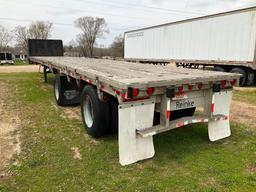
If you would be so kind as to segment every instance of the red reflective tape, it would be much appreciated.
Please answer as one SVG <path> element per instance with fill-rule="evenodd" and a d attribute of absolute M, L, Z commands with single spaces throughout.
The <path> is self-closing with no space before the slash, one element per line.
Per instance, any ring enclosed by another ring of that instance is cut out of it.
<path fill-rule="evenodd" d="M 151 97 L 145 97 L 137 98 L 133 99 L 125 98 L 122 97 L 122 101 L 124 102 L 128 102 L 139 101 L 146 100 L 150 98 Z"/>
<path fill-rule="evenodd" d="M 166 111 L 166 119 L 170 119 L 170 111 Z"/>
<path fill-rule="evenodd" d="M 183 121 L 182 123 L 177 123 L 176 126 L 177 128 L 185 126 L 184 125 Z"/>
<path fill-rule="evenodd" d="M 92 80 L 87 79 L 86 82 L 90 84 L 92 84 Z"/>
<path fill-rule="evenodd" d="M 215 108 L 214 104 L 213 102 L 211 109 L 212 109 L 212 114 L 214 112 Z"/>
<path fill-rule="evenodd" d="M 188 85 L 189 92 L 190 91 L 194 90 L 193 89 L 193 85 Z"/>
<path fill-rule="evenodd" d="M 118 90 L 115 90 L 115 92 L 118 96 L 119 95 L 122 93 Z"/>
<path fill-rule="evenodd" d="M 225 116 L 224 119 L 224 120 L 228 120 L 229 118 L 229 116 Z"/>
<path fill-rule="evenodd" d="M 127 97 L 126 93 L 121 93 L 121 97 L 124 99 L 128 98 Z"/>

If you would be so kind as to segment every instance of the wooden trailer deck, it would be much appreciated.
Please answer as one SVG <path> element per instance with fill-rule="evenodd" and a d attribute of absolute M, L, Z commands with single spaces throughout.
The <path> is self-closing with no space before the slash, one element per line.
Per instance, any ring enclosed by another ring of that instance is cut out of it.
<path fill-rule="evenodd" d="M 97 79 L 101 82 L 104 82 L 116 88 L 122 89 L 126 89 L 129 87 L 137 88 L 158 87 L 177 85 L 209 82 L 212 81 L 229 80 L 238 79 L 240 75 L 234 74 L 210 71 L 206 71 L 193 69 L 188 69 L 178 68 L 167 66 L 161 66 L 120 61 L 101 59 L 82 58 L 74 57 L 30 57 L 30 60 L 39 64 L 60 70 L 61 72 L 66 74 L 71 73 L 75 74 L 78 77 L 84 76 L 93 80 Z"/>

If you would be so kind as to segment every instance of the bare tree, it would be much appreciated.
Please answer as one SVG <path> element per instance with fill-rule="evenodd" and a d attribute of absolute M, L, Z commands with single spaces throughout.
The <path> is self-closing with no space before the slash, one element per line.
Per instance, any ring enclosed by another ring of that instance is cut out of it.
<path fill-rule="evenodd" d="M 29 26 L 28 33 L 29 38 L 36 39 L 46 39 L 50 37 L 50 35 L 52 28 L 52 23 L 48 22 L 41 21 L 37 21 L 35 22 L 34 22 Z"/>
<path fill-rule="evenodd" d="M 77 42 L 78 40 L 79 45 L 82 50 L 82 51 L 85 56 L 85 52 L 89 57 L 93 57 L 93 54 L 94 46 L 96 42 L 97 38 L 103 37 L 105 33 L 108 33 L 107 26 L 107 25 L 104 18 L 84 17 L 80 17 L 82 18 L 78 18 L 75 22 L 75 25 L 76 27 L 81 29 L 82 31 L 82 33 L 78 35 Z"/>
<path fill-rule="evenodd" d="M 120 34 L 119 36 L 115 37 L 115 38 L 112 44 L 111 45 L 111 50 L 112 56 L 117 57 L 124 57 L 124 39 L 122 35 Z"/>
<path fill-rule="evenodd" d="M 0 25 L 0 51 L 6 51 L 8 46 L 12 39 L 12 35 L 11 34 L 7 29 Z"/>
<path fill-rule="evenodd" d="M 37 21 L 30 24 L 29 28 L 27 28 L 23 26 L 17 26 L 14 31 L 18 47 L 23 50 L 23 52 L 27 54 L 28 50 L 27 48 L 28 46 L 27 42 L 29 38 L 36 39 L 46 39 L 50 37 L 52 27 L 52 23 L 41 21 Z"/>
<path fill-rule="evenodd" d="M 77 41 L 79 49 L 82 55 L 85 57 L 89 56 L 88 51 L 87 41 L 86 41 L 85 37 L 81 34 L 77 36 Z"/>
<path fill-rule="evenodd" d="M 28 50 L 28 46 L 27 41 L 29 37 L 28 36 L 28 31 L 26 27 L 22 26 L 17 26 L 14 30 L 15 37 L 16 39 L 16 43 L 17 41 L 16 45 L 20 50 L 24 52 L 24 54 L 27 54 Z"/>

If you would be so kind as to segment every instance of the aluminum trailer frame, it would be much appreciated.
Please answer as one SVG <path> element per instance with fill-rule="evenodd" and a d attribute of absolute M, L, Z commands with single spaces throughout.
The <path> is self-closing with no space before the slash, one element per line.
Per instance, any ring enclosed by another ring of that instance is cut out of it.
<path fill-rule="evenodd" d="M 119 160 L 121 165 L 128 165 L 146 159 L 153 157 L 155 153 L 153 141 L 153 135 L 190 124 L 207 122 L 209 138 L 213 142 L 231 136 L 229 113 L 232 98 L 232 89 L 237 83 L 240 76 L 236 74 L 187 69 L 182 69 L 142 64 L 99 59 L 74 58 L 64 57 L 29 57 L 30 60 L 41 65 L 48 68 L 56 73 L 65 75 L 70 79 L 76 79 L 77 85 L 86 84 L 90 84 L 97 88 L 98 97 L 103 100 L 102 95 L 106 93 L 118 99 L 118 128 Z M 175 111 L 183 109 L 188 109 L 194 107 L 203 107 L 204 111 L 202 116 L 195 116 L 183 117 L 170 122 L 170 117 Z M 154 112 L 160 112 L 160 125 L 153 126 Z M 134 90 L 139 94 L 133 95 Z"/>

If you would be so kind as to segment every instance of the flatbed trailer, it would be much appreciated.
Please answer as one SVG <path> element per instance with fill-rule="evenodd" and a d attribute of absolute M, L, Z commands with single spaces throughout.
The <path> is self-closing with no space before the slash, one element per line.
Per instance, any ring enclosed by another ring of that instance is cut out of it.
<path fill-rule="evenodd" d="M 229 117 L 229 113 L 232 96 L 233 86 L 237 85 L 240 75 L 220 72 L 204 71 L 203 70 L 174 68 L 169 66 L 146 65 L 144 64 L 100 59 L 76 58 L 57 56 L 46 57 L 30 56 L 30 61 L 44 66 L 45 72 L 47 68 L 55 74 L 54 89 L 55 99 L 59 105 L 66 105 L 80 103 L 83 122 L 87 133 L 93 137 L 97 137 L 102 136 L 108 132 L 118 131 L 119 155 L 119 160 L 121 165 L 127 165 L 135 162 L 153 157 L 155 153 L 153 141 L 153 135 L 191 124 L 208 122 L 208 126 L 209 140 L 215 141 L 231 136 Z M 194 115 L 195 107 L 202 107 L 204 110 L 201 116 Z"/>

